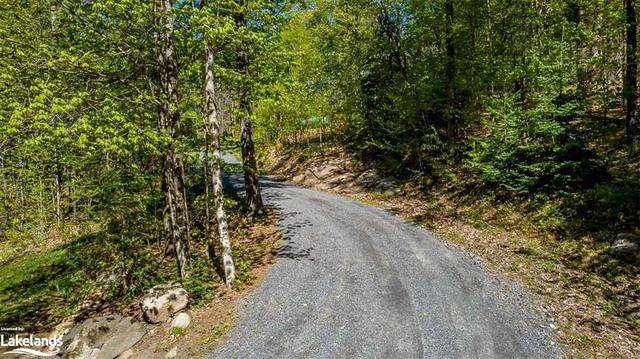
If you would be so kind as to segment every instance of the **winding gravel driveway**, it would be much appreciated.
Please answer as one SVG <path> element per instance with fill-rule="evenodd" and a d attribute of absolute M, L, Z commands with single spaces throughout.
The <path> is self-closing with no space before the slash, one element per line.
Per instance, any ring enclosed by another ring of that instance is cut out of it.
<path fill-rule="evenodd" d="M 284 236 L 277 260 L 259 289 L 247 298 L 232 329 L 219 347 L 207 358 L 525 358 L 559 358 L 560 350 L 547 323 L 540 319 L 529 296 L 516 284 L 486 272 L 477 260 L 418 226 L 406 222 L 382 210 L 339 196 L 303 188 L 265 178 L 262 182 L 264 201 L 278 209 Z M 227 178 L 227 184 L 240 190 L 242 183 L 239 174 Z"/>

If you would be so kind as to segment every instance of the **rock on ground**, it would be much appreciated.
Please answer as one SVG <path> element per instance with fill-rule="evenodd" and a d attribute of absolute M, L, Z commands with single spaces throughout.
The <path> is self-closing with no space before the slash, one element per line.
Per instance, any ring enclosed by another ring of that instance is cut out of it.
<path fill-rule="evenodd" d="M 177 356 L 177 347 L 173 347 L 166 355 L 165 358 L 169 359 L 176 358 Z"/>
<path fill-rule="evenodd" d="M 640 261 L 640 237 L 629 233 L 620 233 L 614 242 L 611 247 L 611 251 L 612 255 L 620 259 L 631 261 Z"/>
<path fill-rule="evenodd" d="M 172 284 L 154 286 L 147 294 L 140 304 L 142 310 L 145 318 L 150 323 L 158 323 L 166 321 L 177 312 L 181 311 L 188 306 L 189 300 L 187 291 L 180 286 L 177 282 Z"/>
<path fill-rule="evenodd" d="M 618 241 L 619 240 L 623 240 L 638 243 L 640 243 L 640 235 L 632 233 L 619 233 L 617 236 Z"/>
<path fill-rule="evenodd" d="M 63 338 L 63 346 L 64 358 L 81 359 L 87 359 L 91 358 L 102 359 L 112 359 L 117 357 L 135 344 L 143 337 L 146 332 L 142 324 L 129 317 L 123 317 L 119 315 L 104 316 L 106 317 L 91 318 L 72 328 Z"/>
<path fill-rule="evenodd" d="M 189 315 L 186 313 L 178 313 L 174 318 L 171 323 L 172 328 L 181 328 L 183 329 L 188 327 L 190 323 L 191 319 Z"/>

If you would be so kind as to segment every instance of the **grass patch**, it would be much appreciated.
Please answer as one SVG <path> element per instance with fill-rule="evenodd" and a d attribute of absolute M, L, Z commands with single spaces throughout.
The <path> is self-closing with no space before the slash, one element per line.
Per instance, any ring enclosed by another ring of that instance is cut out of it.
<path fill-rule="evenodd" d="M 168 261 L 156 261 L 157 250 L 144 244 L 115 245 L 112 236 L 103 230 L 92 234 L 85 235 L 53 248 L 27 253 L 4 263 L 0 267 L 0 321 L 3 326 L 21 326 L 26 328 L 42 330 L 78 311 L 80 304 L 86 300 L 93 300 L 96 306 L 93 310 L 98 311 L 122 307 L 125 301 L 155 284 L 169 279 L 174 268 Z"/>
<path fill-rule="evenodd" d="M 164 254 L 164 243 L 160 230 L 152 225 L 145 227 L 134 221 L 130 227 L 123 226 L 121 220 L 107 225 L 82 225 L 95 231 L 91 233 L 56 239 L 57 245 L 50 246 L 40 245 L 31 247 L 22 254 L 7 258 L 0 265 L 0 325 L 4 327 L 21 326 L 28 330 L 45 331 L 71 316 L 89 317 L 109 312 L 118 312 L 128 308 L 138 308 L 130 305 L 146 290 L 158 284 L 179 281 L 174 258 Z M 240 291 L 257 279 L 251 270 L 270 262 L 271 253 L 279 238 L 273 210 L 268 210 L 264 219 L 269 224 L 268 229 L 261 229 L 244 218 L 244 209 L 240 203 L 231 198 L 226 198 L 225 205 L 229 218 L 237 270 L 236 286 Z M 220 273 L 209 257 L 202 221 L 200 202 L 196 201 L 191 249 L 190 277 L 181 282 L 189 293 L 192 307 L 200 307 L 212 301 L 219 293 L 219 285 L 223 282 Z M 154 218 L 149 216 L 140 221 L 157 224 Z M 218 247 L 217 233 L 212 233 L 212 241 Z M 81 233 L 80 229 L 66 231 L 66 234 Z M 38 243 L 47 243 L 46 238 Z M 21 238 L 29 235 L 25 232 Z"/>
<path fill-rule="evenodd" d="M 181 336 L 185 334 L 186 330 L 185 328 L 177 327 L 172 327 L 172 328 L 171 332 L 173 336 Z"/>
<path fill-rule="evenodd" d="M 203 339 L 202 344 L 208 346 L 214 343 L 223 337 L 227 333 L 230 328 L 233 321 L 231 317 L 227 317 L 219 323 L 211 328 L 209 335 Z"/>
<path fill-rule="evenodd" d="M 99 246 L 95 245 L 96 236 L 87 236 L 67 245 L 64 245 L 49 252 L 39 253 L 30 253 L 13 259 L 0 267 L 0 302 L 4 304 L 0 308 L 0 323 L 4 326 L 23 326 L 31 322 L 36 326 L 39 320 L 57 320 L 70 314 L 83 296 L 88 290 L 91 275 L 83 268 L 86 263 L 82 257 L 90 258 L 99 253 Z"/>

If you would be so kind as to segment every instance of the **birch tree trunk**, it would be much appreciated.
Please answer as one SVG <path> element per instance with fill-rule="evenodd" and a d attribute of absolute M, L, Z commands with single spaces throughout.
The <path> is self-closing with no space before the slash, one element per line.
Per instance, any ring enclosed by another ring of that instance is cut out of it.
<path fill-rule="evenodd" d="M 252 111 L 252 106 L 249 99 L 247 86 L 244 82 L 241 86 L 239 105 L 241 114 L 241 140 L 242 160 L 244 176 L 244 183 L 249 217 L 253 218 L 261 214 L 263 209 L 263 205 L 260 186 L 257 171 L 257 164 L 255 156 L 255 149 L 253 137 L 253 130 L 251 117 Z M 247 50 L 244 45 L 236 50 L 236 62 L 238 70 L 243 76 L 244 81 L 248 83 L 249 69 L 249 58 Z M 236 27 L 241 28 L 246 26 L 245 14 L 241 11 L 235 17 Z M 246 5 L 246 0 L 240 0 L 239 3 L 242 7 Z"/>
<path fill-rule="evenodd" d="M 223 189 L 220 164 L 222 160 L 222 155 L 220 147 L 220 136 L 222 124 L 216 108 L 215 98 L 216 93 L 213 69 L 214 61 L 214 54 L 211 46 L 205 43 L 206 64 L 205 69 L 205 92 L 206 114 L 206 131 L 212 153 L 213 159 L 210 169 L 211 175 L 217 224 L 218 224 L 219 238 L 222 249 L 222 259 L 225 276 L 225 282 L 228 287 L 232 287 L 235 277 L 235 268 L 232 254 L 232 250 L 228 230 L 228 225 L 224 205 Z"/>
<path fill-rule="evenodd" d="M 178 108 L 177 81 L 177 63 L 172 36 L 173 30 L 173 22 L 169 13 L 172 7 L 172 0 L 155 0 L 155 17 L 158 27 L 157 40 L 158 54 L 157 59 L 159 70 L 160 83 L 159 96 L 159 126 L 171 137 L 172 141 L 165 150 L 163 176 L 163 189 L 165 193 L 165 202 L 164 219 L 167 238 L 173 246 L 180 276 L 184 278 L 188 276 L 189 256 L 189 243 L 190 235 L 188 211 L 184 181 L 184 167 L 181 155 L 176 152 L 175 141 L 180 135 L 180 114 Z"/>

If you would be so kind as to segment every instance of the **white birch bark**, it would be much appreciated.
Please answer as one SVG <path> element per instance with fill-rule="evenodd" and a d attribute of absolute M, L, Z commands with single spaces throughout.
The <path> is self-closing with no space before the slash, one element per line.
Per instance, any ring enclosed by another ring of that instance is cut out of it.
<path fill-rule="evenodd" d="M 224 205 L 223 188 L 221 174 L 221 165 L 222 155 L 220 147 L 221 118 L 218 115 L 215 100 L 216 93 L 213 69 L 214 61 L 214 54 L 211 46 L 205 43 L 206 62 L 205 73 L 206 129 L 210 143 L 210 147 L 213 159 L 210 168 L 214 199 L 215 211 L 219 234 L 219 238 L 222 249 L 222 260 L 225 277 L 225 282 L 228 287 L 232 287 L 235 277 L 235 268 L 232 253 L 231 243 L 228 231 L 228 225 Z"/>

